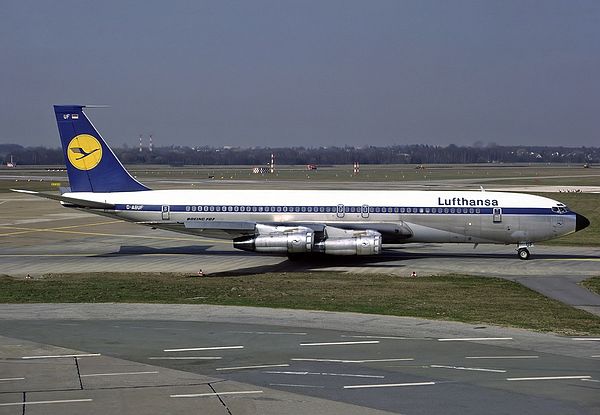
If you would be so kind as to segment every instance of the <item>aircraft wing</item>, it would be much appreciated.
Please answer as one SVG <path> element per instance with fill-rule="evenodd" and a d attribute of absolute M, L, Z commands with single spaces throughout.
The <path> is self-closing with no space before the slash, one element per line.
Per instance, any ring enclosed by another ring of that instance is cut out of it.
<path fill-rule="evenodd" d="M 25 194 L 29 194 L 35 196 L 63 202 L 68 205 L 71 205 L 75 207 L 80 207 L 96 209 L 114 209 L 115 206 L 113 204 L 69 197 L 64 196 L 56 194 L 46 193 L 34 191 L 27 190 L 13 189 L 9 189 L 12 191 Z"/>
<path fill-rule="evenodd" d="M 205 221 L 189 220 L 183 222 L 185 233 L 212 235 L 216 237 L 228 237 L 232 239 L 243 236 L 263 234 L 262 235 L 311 231 L 317 234 L 324 234 L 332 238 L 346 238 L 370 232 L 379 232 L 388 243 L 403 242 L 412 235 L 412 231 L 406 223 L 347 223 L 309 222 L 295 222 L 291 223 L 281 222 L 226 221 Z M 160 228 L 161 222 L 156 223 Z"/>

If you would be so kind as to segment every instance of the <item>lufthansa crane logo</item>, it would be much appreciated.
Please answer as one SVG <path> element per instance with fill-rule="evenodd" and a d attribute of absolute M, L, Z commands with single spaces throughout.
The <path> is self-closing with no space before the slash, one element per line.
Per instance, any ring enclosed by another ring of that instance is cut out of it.
<path fill-rule="evenodd" d="M 69 162 L 76 168 L 80 170 L 90 170 L 96 167 L 102 159 L 102 148 L 100 142 L 94 137 L 88 134 L 81 134 L 74 137 L 70 142 L 67 149 L 67 154 Z"/>

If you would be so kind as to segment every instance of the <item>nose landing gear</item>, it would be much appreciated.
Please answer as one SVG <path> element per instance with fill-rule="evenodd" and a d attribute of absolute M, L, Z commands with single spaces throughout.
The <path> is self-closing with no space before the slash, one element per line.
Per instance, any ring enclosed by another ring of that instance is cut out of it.
<path fill-rule="evenodd" d="M 517 251 L 518 255 L 521 260 L 526 260 L 530 258 L 530 253 L 528 249 L 526 248 L 519 248 Z"/>
<path fill-rule="evenodd" d="M 534 245 L 531 243 L 519 243 L 517 247 L 517 254 L 520 260 L 528 260 L 530 257 L 530 252 L 528 248 Z"/>

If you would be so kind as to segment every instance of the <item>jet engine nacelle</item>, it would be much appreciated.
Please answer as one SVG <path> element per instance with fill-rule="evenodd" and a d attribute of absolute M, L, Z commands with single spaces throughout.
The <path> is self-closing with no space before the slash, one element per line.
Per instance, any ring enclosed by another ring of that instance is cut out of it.
<path fill-rule="evenodd" d="M 241 250 L 270 253 L 302 253 L 311 252 L 313 248 L 314 238 L 314 234 L 312 230 L 305 230 L 307 231 L 279 232 L 264 234 L 260 234 L 256 236 L 241 238 L 233 242 L 234 247 Z"/>
<path fill-rule="evenodd" d="M 365 235 L 360 235 L 350 238 L 329 238 L 316 244 L 315 247 L 315 251 L 319 251 L 329 255 L 375 255 L 381 253 L 382 239 L 381 235 L 377 232 L 370 232 Z"/>

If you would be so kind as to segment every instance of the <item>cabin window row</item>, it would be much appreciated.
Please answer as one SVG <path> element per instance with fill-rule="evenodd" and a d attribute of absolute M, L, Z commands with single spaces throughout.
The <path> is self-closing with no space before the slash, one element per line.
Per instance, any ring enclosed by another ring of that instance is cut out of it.
<path fill-rule="evenodd" d="M 219 205 L 215 206 L 211 205 L 212 206 L 186 206 L 185 209 L 188 212 L 247 212 L 285 212 L 308 213 L 337 213 L 337 206 L 236 206 L 223 206 Z"/>
<path fill-rule="evenodd" d="M 185 206 L 186 212 L 255 212 L 259 213 L 264 212 L 285 213 L 289 212 L 294 213 L 341 213 L 342 206 L 254 206 L 205 205 L 201 206 Z M 416 213 L 423 214 L 477 214 L 481 213 L 481 208 L 464 208 L 432 207 L 378 207 L 368 206 L 369 213 L 383 213 L 412 214 Z M 343 206 L 343 213 L 366 213 L 367 206 Z"/>

